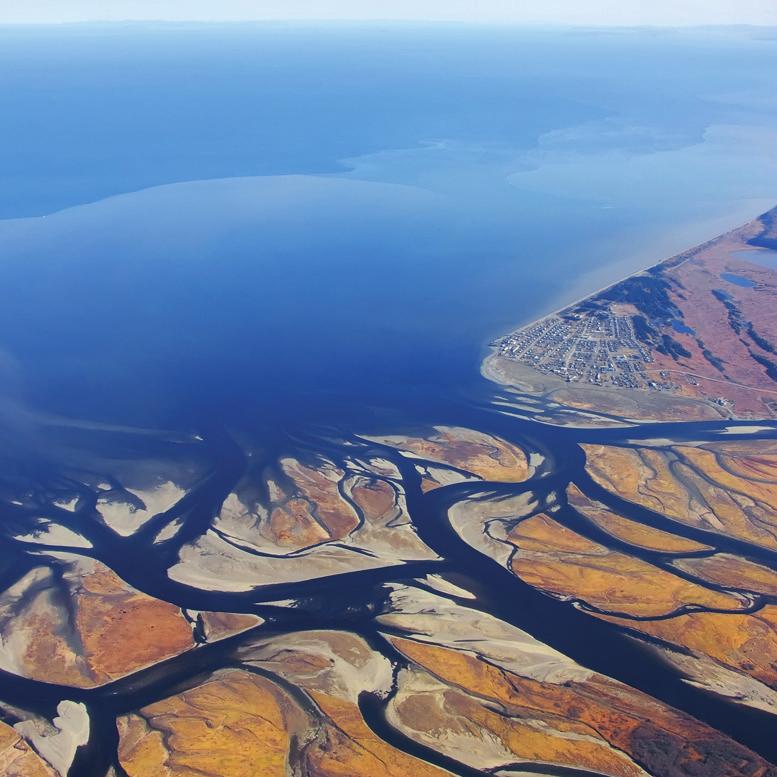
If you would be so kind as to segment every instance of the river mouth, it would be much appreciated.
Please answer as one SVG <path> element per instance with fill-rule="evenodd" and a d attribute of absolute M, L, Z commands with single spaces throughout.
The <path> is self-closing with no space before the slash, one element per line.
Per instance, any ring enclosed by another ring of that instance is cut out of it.
<path fill-rule="evenodd" d="M 712 36 L 594 31 L 401 30 L 261 28 L 227 28 L 1 31 L 3 56 L 23 64 L 0 71 L 0 90 L 15 121 L 0 125 L 0 220 L 0 736 L 17 737 L 12 756 L 39 757 L 67 777 L 144 777 L 187 759 L 217 777 L 245 756 L 247 774 L 298 774 L 413 774 L 671 775 L 703 768 L 711 774 L 768 774 L 777 757 L 767 629 L 777 598 L 768 511 L 760 512 L 777 426 L 768 420 L 648 423 L 660 395 L 572 408 L 557 391 L 506 386 L 480 373 L 495 337 L 753 216 L 769 193 L 773 119 L 763 101 L 763 74 L 774 70 L 774 46 L 740 31 Z M 592 466 L 614 451 L 631 462 L 619 475 L 649 473 L 634 457 L 662 465 L 691 513 L 718 484 L 689 467 L 688 450 L 713 459 L 720 477 L 751 475 L 736 507 L 719 497 L 735 526 L 678 518 L 645 483 L 626 497 Z M 687 623 L 715 624 L 714 638 L 690 640 Z M 736 97 L 736 123 L 728 99 L 708 99 L 710 82 Z M 662 599 L 650 575 L 681 592 Z M 40 98 L 43 71 L 57 100 Z M 675 320 L 677 337 L 697 332 Z M 671 72 L 656 96 L 656 73 Z"/>
<path fill-rule="evenodd" d="M 758 615 L 776 596 L 699 578 L 676 564 L 728 555 L 775 570 L 777 553 L 765 545 L 680 522 L 624 498 L 591 477 L 586 446 L 631 450 L 643 445 L 661 451 L 737 442 L 758 445 L 777 438 L 777 424 L 729 421 L 645 423 L 565 406 L 553 393 L 504 387 L 478 373 L 484 342 L 476 327 L 451 348 L 450 336 L 467 328 L 450 296 L 462 284 L 479 232 L 466 233 L 453 256 L 439 240 L 440 222 L 451 217 L 449 201 L 412 188 L 299 177 L 290 179 L 225 181 L 176 186 L 90 206 L 38 223 L 4 224 L 9 298 L 0 318 L 29 321 L 34 297 L 62 327 L 42 333 L 31 325 L 12 330 L 7 377 L 25 375 L 4 406 L 2 473 L 5 608 L 20 620 L 42 591 L 63 623 L 52 630 L 86 655 L 44 677 L 11 650 L 0 674 L 0 700 L 13 709 L 6 718 L 25 732 L 31 720 L 55 721 L 74 704 L 91 723 L 87 738 L 75 739 L 69 777 L 122 772 L 132 717 L 240 671 L 272 684 L 302 716 L 321 716 L 315 694 L 264 657 L 265 645 L 335 633 L 357 639 L 394 674 L 391 687 L 361 690 L 354 704 L 371 734 L 397 752 L 463 775 L 484 771 L 397 725 L 404 685 L 423 670 L 397 647 L 409 636 L 390 619 L 409 616 L 395 600 L 405 590 L 459 609 L 455 618 L 484 618 L 531 640 L 575 667 L 682 712 L 770 761 L 777 761 L 768 700 L 745 704 L 689 678 L 667 659 L 668 641 L 648 635 L 645 625 L 694 615 Z M 477 515 L 490 509 L 511 532 L 541 513 L 582 542 L 680 580 L 737 605 L 706 606 L 690 598 L 673 610 L 641 617 L 577 592 L 561 593 L 522 578 Z M 641 547 L 603 530 L 569 496 L 574 490 L 626 521 L 699 548 L 677 552 Z M 91 633 L 103 633 L 106 589 L 122 613 L 144 607 L 123 638 L 144 645 L 123 670 L 116 645 L 90 646 Z M 154 210 L 164 214 L 167 228 L 191 255 L 185 263 L 156 237 L 143 254 L 133 229 Z M 596 775 L 595 770 L 528 757 L 504 766 L 539 774 Z M 299 225 L 284 195 L 316 210 L 317 253 L 311 253 L 311 231 L 282 240 Z M 59 244 L 60 262 L 38 288 L 28 288 L 29 261 L 41 261 Z M 147 646 L 142 631 L 170 621 L 170 651 Z M 363 220 L 362 229 L 345 238 L 333 211 Z M 377 241 L 389 222 L 399 227 L 393 240 Z M 397 515 L 370 511 L 388 498 Z M 305 758 L 305 747 L 294 745 L 288 758 Z M 291 287 L 287 271 L 304 258 Z M 227 263 L 223 278 L 214 274 L 221 256 Z M 336 257 L 320 267 L 310 256 Z M 455 515 L 473 509 L 464 526 Z M 440 290 L 427 311 L 419 307 Z M 397 271 L 386 283 L 386 265 Z"/>
<path fill-rule="evenodd" d="M 598 671 L 686 712 L 772 760 L 777 759 L 768 713 L 739 705 L 689 685 L 646 644 L 629 638 L 630 629 L 593 619 L 576 605 L 538 591 L 462 540 L 450 524 L 449 513 L 462 500 L 502 501 L 529 492 L 541 501 L 544 495 L 563 493 L 570 482 L 630 520 L 671 530 L 677 536 L 714 545 L 714 552 L 736 553 L 774 569 L 777 557 L 773 551 L 679 525 L 609 494 L 591 480 L 580 444 L 615 445 L 660 439 L 665 446 L 693 442 L 768 440 L 777 437 L 777 425 L 728 422 L 646 424 L 611 430 L 564 428 L 505 416 L 477 402 L 440 402 L 428 423 L 452 424 L 490 434 L 532 451 L 544 462 L 533 478 L 520 483 L 462 483 L 425 492 L 417 466 L 388 445 L 370 442 L 369 427 L 364 435 L 336 434 L 332 427 L 324 438 L 302 429 L 287 430 L 287 438 L 261 450 L 243 448 L 227 430 L 204 429 L 187 438 L 127 430 L 63 427 L 57 433 L 70 454 L 68 470 L 51 458 L 34 462 L 34 475 L 25 475 L 28 507 L 5 508 L 14 530 L 6 529 L 5 543 L 9 583 L 34 563 L 27 542 L 14 539 L 40 526 L 41 517 L 66 526 L 89 543 L 88 553 L 142 593 L 188 610 L 252 614 L 265 619 L 261 627 L 197 649 L 102 687 L 82 690 L 3 674 L 4 701 L 45 717 L 65 698 L 85 703 L 96 726 L 87 746 L 80 748 L 70 775 L 92 775 L 117 761 L 113 717 L 131 712 L 196 684 L 221 669 L 240 666 L 240 652 L 257 639 L 335 629 L 359 635 L 398 667 L 407 664 L 388 644 L 375 616 L 387 610 L 390 587 L 441 573 L 451 575 L 473 598 L 462 603 L 518 628 L 589 669 Z M 209 530 L 214 514 L 242 480 L 279 458 L 325 456 L 340 468 L 347 468 L 353 456 L 376 457 L 396 467 L 414 529 L 435 557 L 367 570 L 344 571 L 294 582 L 265 584 L 238 591 L 177 581 L 170 574 L 183 548 Z M 89 479 L 117 484 L 140 462 L 196 473 L 189 491 L 174 510 L 161 516 L 166 526 L 174 516 L 179 530 L 160 544 L 155 520 L 122 538 L 95 517 L 94 485 L 76 482 L 74 474 L 98 466 Z M 364 719 L 389 745 L 446 768 L 456 763 L 426 747 L 410 746 L 408 738 L 388 724 L 380 697 L 363 698 Z M 561 523 L 610 548 L 621 551 L 624 546 L 600 530 L 596 530 L 569 504 L 555 515 Z M 65 516 L 55 496 L 65 483 L 80 496 L 75 514 Z M 628 547 L 628 552 L 650 563 L 664 563 L 663 555 Z M 112 466 L 88 459 L 107 449 L 121 453 Z M 554 774 L 553 767 L 527 764 L 532 772 Z M 5 475 L 4 489 L 18 489 L 19 479 Z M 481 773 L 460 766 L 457 774 Z"/>

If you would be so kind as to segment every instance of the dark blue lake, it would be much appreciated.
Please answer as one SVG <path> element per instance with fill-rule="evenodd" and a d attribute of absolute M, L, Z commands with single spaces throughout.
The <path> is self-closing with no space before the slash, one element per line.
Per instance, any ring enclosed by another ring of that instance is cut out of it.
<path fill-rule="evenodd" d="M 755 282 L 743 276 L 742 276 L 726 272 L 721 274 L 721 278 L 726 281 L 735 285 L 745 288 L 753 288 L 757 285 Z"/>
<path fill-rule="evenodd" d="M 81 417 L 188 425 L 227 417 L 234 423 L 348 420 L 358 407 L 430 407 L 449 393 L 488 390 L 477 370 L 492 337 L 636 269 L 754 217 L 777 199 L 771 167 L 777 156 L 773 94 L 777 39 L 749 31 L 685 32 L 366 27 L 128 25 L 0 29 L 0 326 L 5 390 L 14 404 Z"/>

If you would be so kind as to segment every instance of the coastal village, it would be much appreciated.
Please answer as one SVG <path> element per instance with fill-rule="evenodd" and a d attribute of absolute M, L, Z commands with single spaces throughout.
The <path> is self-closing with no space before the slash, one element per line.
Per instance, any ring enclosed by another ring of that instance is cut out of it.
<path fill-rule="evenodd" d="M 653 363 L 653 357 L 648 347 L 639 340 L 635 332 L 632 316 L 607 309 L 592 315 L 569 312 L 544 318 L 501 339 L 495 344 L 500 356 L 523 362 L 543 373 L 556 375 L 569 382 L 581 382 L 597 385 L 609 385 L 628 388 L 672 389 L 673 385 L 668 380 L 668 373 L 661 371 L 654 377 L 646 373 L 646 365 Z"/>
<path fill-rule="evenodd" d="M 629 277 L 589 297 L 523 327 L 494 342 L 495 357 L 519 363 L 576 386 L 661 392 L 678 397 L 701 400 L 730 416 L 745 418 L 777 417 L 777 261 L 777 208 L 752 222 Z"/>

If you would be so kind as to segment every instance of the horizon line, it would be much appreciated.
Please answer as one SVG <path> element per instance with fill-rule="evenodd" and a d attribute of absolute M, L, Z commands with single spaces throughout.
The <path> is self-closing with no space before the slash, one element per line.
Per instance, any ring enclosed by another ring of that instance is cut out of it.
<path fill-rule="evenodd" d="M 277 18 L 273 17 L 234 19 L 171 19 L 154 17 L 142 19 L 87 19 L 52 21 L 0 21 L 0 27 L 63 27 L 80 26 L 171 25 L 222 26 L 248 24 L 321 25 L 399 25 L 404 26 L 421 25 L 540 28 L 573 29 L 614 29 L 633 30 L 640 29 L 663 30 L 719 29 L 745 29 L 762 30 L 777 29 L 777 21 L 764 24 L 751 22 L 664 23 L 648 22 L 622 23 L 594 22 L 570 22 L 506 19 L 464 19 L 354 18 Z"/>

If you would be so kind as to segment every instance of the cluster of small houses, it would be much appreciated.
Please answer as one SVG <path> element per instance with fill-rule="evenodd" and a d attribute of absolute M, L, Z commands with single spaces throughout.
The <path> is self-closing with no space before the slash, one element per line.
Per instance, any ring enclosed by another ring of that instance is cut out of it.
<path fill-rule="evenodd" d="M 626 388 L 649 389 L 660 391 L 672 391 L 679 388 L 672 380 L 668 371 L 659 371 L 657 379 L 649 378 L 644 366 L 654 361 L 649 350 L 636 336 L 630 316 L 616 314 L 605 310 L 594 316 L 574 315 L 550 316 L 503 338 L 496 343 L 501 356 L 525 363 L 543 373 L 556 375 L 568 382 L 587 382 L 593 385 L 609 385 Z M 719 405 L 726 406 L 731 402 L 721 396 L 710 400 Z M 685 378 L 690 385 L 699 386 L 698 381 L 690 375 Z"/>
<path fill-rule="evenodd" d="M 636 338 L 630 316 L 616 315 L 605 311 L 596 316 L 568 317 L 551 316 L 503 338 L 499 343 L 500 355 L 527 363 L 541 372 L 555 374 L 569 382 L 588 382 L 596 385 L 609 384 L 625 387 L 640 388 L 649 385 L 642 366 L 653 361 L 648 349 Z M 658 389 L 660 384 L 650 380 Z"/>

